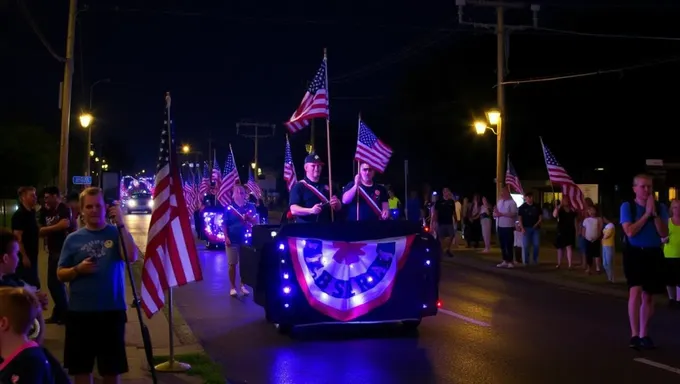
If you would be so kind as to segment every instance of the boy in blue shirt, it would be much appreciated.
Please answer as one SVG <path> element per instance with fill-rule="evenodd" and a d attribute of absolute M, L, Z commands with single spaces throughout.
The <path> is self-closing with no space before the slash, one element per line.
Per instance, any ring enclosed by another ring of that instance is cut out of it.
<path fill-rule="evenodd" d="M 662 245 L 662 238 L 668 237 L 668 211 L 666 206 L 655 201 L 652 185 L 652 176 L 641 174 L 634 178 L 633 189 L 635 193 L 635 200 L 622 203 L 620 210 L 621 223 L 626 237 L 623 258 L 624 273 L 629 289 L 628 312 L 631 331 L 630 347 L 635 349 L 640 348 L 653 349 L 654 344 L 648 333 L 648 325 L 653 313 L 653 294 L 665 293 L 664 274 L 664 257 Z"/>
<path fill-rule="evenodd" d="M 230 295 L 235 298 L 239 294 L 236 289 L 236 268 L 239 263 L 241 246 L 245 241 L 246 233 L 255 225 L 259 223 L 255 206 L 246 200 L 247 195 L 244 187 L 240 185 L 236 185 L 232 191 L 233 201 L 226 207 L 223 218 L 223 231 L 225 238 L 225 246 L 229 268 L 228 274 L 231 286 Z M 240 291 L 244 296 L 250 293 L 241 282 Z"/>
<path fill-rule="evenodd" d="M 104 377 L 104 382 L 117 382 L 120 375 L 128 371 L 128 365 L 125 347 L 126 306 L 125 297 L 125 270 L 124 257 L 120 247 L 126 247 L 129 262 L 134 262 L 137 257 L 137 249 L 130 234 L 123 225 L 123 216 L 118 204 L 106 206 L 101 189 L 97 188 L 88 188 L 80 194 L 80 204 L 85 226 L 67 237 L 60 256 L 57 273 L 59 280 L 70 284 L 70 297 L 66 325 L 64 356 L 64 364 L 70 375 L 75 376 L 77 382 L 91 382 L 94 363 L 96 358 L 100 375 Z M 116 226 L 108 224 L 107 219 L 111 220 Z"/>

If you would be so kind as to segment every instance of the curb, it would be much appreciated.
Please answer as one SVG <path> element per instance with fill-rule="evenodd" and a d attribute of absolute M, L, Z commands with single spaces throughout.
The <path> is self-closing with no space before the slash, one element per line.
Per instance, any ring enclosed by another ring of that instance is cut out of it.
<path fill-rule="evenodd" d="M 181 345 L 200 345 L 202 351 L 203 349 L 198 340 L 178 309 L 174 308 L 172 315 L 173 331 L 177 337 Z M 141 282 L 142 270 L 143 266 L 144 254 L 140 249 L 140 254 L 141 256 L 140 261 L 132 264 L 132 269 L 135 280 L 135 284 L 138 291 L 140 288 L 138 282 Z M 166 319 L 170 319 L 169 307 L 163 306 L 162 311 Z"/>
<path fill-rule="evenodd" d="M 442 259 L 443 263 L 451 265 L 456 264 L 495 274 L 518 277 L 528 280 L 550 284 L 587 292 L 615 297 L 628 300 L 628 292 L 620 289 L 594 286 L 590 284 L 583 283 L 557 278 L 553 275 L 548 276 L 544 275 L 527 272 L 517 268 L 513 269 L 499 268 L 494 265 L 484 261 L 475 259 L 470 256 L 461 256 L 457 255 L 450 259 Z"/>

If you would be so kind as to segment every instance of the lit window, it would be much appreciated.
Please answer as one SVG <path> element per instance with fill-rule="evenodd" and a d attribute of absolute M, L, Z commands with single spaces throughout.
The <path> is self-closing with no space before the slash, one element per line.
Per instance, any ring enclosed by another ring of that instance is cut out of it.
<path fill-rule="evenodd" d="M 677 199 L 677 191 L 675 187 L 670 187 L 668 191 L 669 202 L 670 201 Z"/>
<path fill-rule="evenodd" d="M 659 200 L 659 193 L 660 192 L 656 191 L 654 193 L 655 200 L 659 201 L 657 200 Z"/>

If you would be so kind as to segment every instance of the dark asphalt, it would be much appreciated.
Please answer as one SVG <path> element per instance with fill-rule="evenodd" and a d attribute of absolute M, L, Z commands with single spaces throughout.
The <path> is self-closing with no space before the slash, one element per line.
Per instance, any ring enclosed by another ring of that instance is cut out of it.
<path fill-rule="evenodd" d="M 680 379 L 680 312 L 659 308 L 653 326 L 653 336 L 660 347 L 654 351 L 636 352 L 627 347 L 629 334 L 625 300 L 575 291 L 553 285 L 527 281 L 517 277 L 494 274 L 456 265 L 446 259 L 442 270 L 441 297 L 445 312 L 423 321 L 417 335 L 406 334 L 394 326 L 307 328 L 295 332 L 294 337 L 279 335 L 272 325 L 265 323 L 263 310 L 248 298 L 241 300 L 228 297 L 227 260 L 223 251 L 207 251 L 200 249 L 205 281 L 174 290 L 177 307 L 208 353 L 223 367 L 228 378 L 235 382 L 289 384 L 479 383 L 525 384 L 530 383 L 677 383 Z M 145 243 L 142 227 L 149 221 L 143 216 L 135 216 L 127 221 L 139 243 Z M 644 358 L 649 364 L 633 361 Z M 667 369 L 648 365 L 663 364 Z"/>

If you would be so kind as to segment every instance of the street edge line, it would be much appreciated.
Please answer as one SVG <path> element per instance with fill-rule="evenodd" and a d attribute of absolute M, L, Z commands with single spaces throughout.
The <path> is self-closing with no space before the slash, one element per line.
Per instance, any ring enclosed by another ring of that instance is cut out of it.
<path fill-rule="evenodd" d="M 668 372 L 674 373 L 680 375 L 680 369 L 664 364 L 660 363 L 644 358 L 634 358 L 633 360 L 639 363 L 645 364 L 650 366 L 664 370 Z"/>
<path fill-rule="evenodd" d="M 478 320 L 457 313 L 452 311 L 440 308 L 438 311 L 439 312 L 466 322 L 476 325 L 484 327 L 491 327 L 491 324 Z"/>

